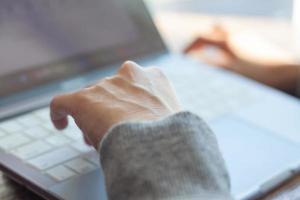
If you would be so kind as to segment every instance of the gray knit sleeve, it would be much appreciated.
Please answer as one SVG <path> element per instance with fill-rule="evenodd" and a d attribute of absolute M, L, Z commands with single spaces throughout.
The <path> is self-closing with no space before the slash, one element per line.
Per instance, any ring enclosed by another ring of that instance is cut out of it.
<path fill-rule="evenodd" d="M 214 135 L 207 126 L 200 118 L 193 114 L 188 112 L 182 112 L 157 121 L 138 123 L 125 123 L 114 126 L 106 135 L 102 141 L 99 148 L 101 164 L 105 177 L 107 193 L 109 200 L 141 200 L 164 199 L 168 200 L 191 199 L 211 199 L 222 200 L 231 199 L 230 190 L 229 179 L 223 159 L 220 153 L 216 139 Z"/>

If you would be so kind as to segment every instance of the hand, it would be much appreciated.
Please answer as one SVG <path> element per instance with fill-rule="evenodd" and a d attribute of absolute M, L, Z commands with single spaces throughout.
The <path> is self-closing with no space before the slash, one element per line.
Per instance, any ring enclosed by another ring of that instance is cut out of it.
<path fill-rule="evenodd" d="M 155 68 L 143 68 L 132 62 L 128 61 L 122 65 L 117 74 L 111 77 L 105 78 L 98 83 L 74 93 L 67 94 L 55 97 L 51 103 L 51 118 L 53 123 L 57 129 L 62 129 L 66 128 L 68 123 L 67 118 L 68 115 L 72 116 L 78 126 L 82 130 L 85 139 L 87 143 L 92 145 L 96 148 L 107 131 L 114 125 L 122 122 L 135 121 L 143 121 L 156 120 L 180 111 L 180 106 L 173 89 L 169 82 L 159 69 Z"/>
<path fill-rule="evenodd" d="M 291 52 L 286 51 L 275 44 L 266 37 L 257 33 L 242 30 L 236 31 L 227 29 L 224 25 L 216 25 L 212 31 L 206 36 L 200 37 L 187 48 L 186 52 L 195 57 L 209 64 L 227 69 L 253 79 L 268 85 L 288 92 L 294 92 L 297 85 L 297 79 L 299 79 L 299 73 L 300 65 L 293 56 Z"/>

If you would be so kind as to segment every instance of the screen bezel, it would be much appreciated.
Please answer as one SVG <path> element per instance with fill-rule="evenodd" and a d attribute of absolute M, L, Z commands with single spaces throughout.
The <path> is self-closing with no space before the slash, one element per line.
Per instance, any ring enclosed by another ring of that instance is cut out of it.
<path fill-rule="evenodd" d="M 43 81 L 36 83 L 32 87 L 26 88 L 20 91 L 17 91 L 11 94 L 0 97 L 0 107 L 5 105 L 33 95 L 37 95 L 44 92 L 42 88 L 48 88 L 48 90 L 57 89 L 60 84 L 65 81 L 91 73 L 96 70 L 98 70 L 106 66 L 123 61 L 127 59 L 134 59 L 143 57 L 160 52 L 166 52 L 167 49 L 157 29 L 145 4 L 142 0 L 133 0 L 135 1 L 127 0 L 128 1 L 119 0 L 124 5 L 124 9 L 127 9 L 132 19 L 139 31 L 139 39 L 123 46 L 110 47 L 106 49 L 102 49 L 91 54 L 82 55 L 68 58 L 45 65 L 46 68 L 51 66 L 52 68 L 58 66 L 72 67 L 75 65 L 87 65 L 91 66 L 88 71 L 81 71 L 74 73 L 59 75 L 54 78 L 49 79 L 43 79 Z M 87 59 L 88 57 L 89 63 L 82 62 Z M 45 92 L 49 92 L 46 89 Z"/>

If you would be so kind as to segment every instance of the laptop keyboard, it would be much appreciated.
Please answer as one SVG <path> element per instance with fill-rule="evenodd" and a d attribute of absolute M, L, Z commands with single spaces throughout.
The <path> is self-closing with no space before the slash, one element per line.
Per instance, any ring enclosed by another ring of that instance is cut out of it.
<path fill-rule="evenodd" d="M 69 120 L 69 125 L 67 129 L 62 131 L 56 131 L 51 122 L 49 116 L 49 108 L 44 108 L 5 122 L 0 123 L 0 148 L 4 151 L 12 154 L 23 161 L 27 164 L 43 172 L 57 181 L 63 181 L 75 176 L 89 172 L 99 167 L 99 160 L 98 155 L 92 147 L 86 145 L 83 140 L 81 131 L 76 126 L 73 120 Z M 190 73 L 186 74 L 183 71 L 178 79 L 178 73 L 167 72 L 168 76 L 174 84 L 175 88 L 179 95 L 182 105 L 186 105 L 186 109 L 193 111 L 206 120 L 209 121 L 214 119 L 241 107 L 248 106 L 257 99 L 261 99 L 262 95 L 256 90 L 242 84 L 237 84 L 236 82 L 216 77 L 216 73 L 208 73 L 204 74 L 200 77 L 194 76 L 190 76 Z M 191 81 L 199 85 L 196 90 L 191 87 Z"/>
<path fill-rule="evenodd" d="M 45 108 L 14 119 L 0 123 L 0 148 L 7 153 L 10 153 L 23 161 L 27 164 L 41 171 L 45 174 L 57 181 L 63 181 L 75 176 L 89 172 L 99 167 L 99 160 L 96 151 L 91 147 L 85 144 L 81 132 L 71 118 L 69 121 L 68 129 L 61 131 L 56 130 L 51 123 L 48 108 Z"/>
<path fill-rule="evenodd" d="M 178 70 L 165 70 L 165 72 L 173 84 L 178 95 L 179 99 L 185 110 L 190 110 L 197 114 L 206 121 L 210 121 L 234 111 L 247 106 L 250 106 L 258 100 L 262 100 L 264 97 L 262 92 L 255 87 L 251 87 L 242 81 L 239 81 L 232 77 L 206 70 L 201 70 L 201 68 L 194 68 L 195 72 L 188 70 L 180 70 L 180 76 L 178 76 Z M 199 76 L 191 75 L 191 73 L 195 74 L 199 74 Z"/>

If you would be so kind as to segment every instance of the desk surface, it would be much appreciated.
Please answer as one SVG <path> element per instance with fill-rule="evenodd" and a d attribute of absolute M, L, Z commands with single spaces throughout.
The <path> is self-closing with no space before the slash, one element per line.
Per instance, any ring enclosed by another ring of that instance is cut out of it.
<path fill-rule="evenodd" d="M 41 200 L 43 199 L 39 197 L 34 194 L 25 188 L 26 187 L 21 186 L 7 178 L 4 174 L 0 172 L 0 199 L 3 200 Z"/>
<path fill-rule="evenodd" d="M 216 20 L 205 16 L 197 16 L 195 19 L 195 16 L 180 14 L 182 15 L 167 14 L 169 15 L 158 15 L 157 22 L 163 35 L 171 49 L 174 51 L 180 51 L 183 47 L 185 45 L 198 34 L 202 31 L 205 31 L 205 27 L 207 28 L 209 24 Z M 0 199 L 3 200 L 43 200 L 29 191 L 25 188 L 11 181 L 0 172 Z M 288 182 L 282 186 L 273 191 L 270 195 L 264 198 L 263 200 L 289 200 L 300 199 L 300 176 Z M 269 25 L 271 27 L 281 27 L 280 30 L 285 31 L 289 29 L 284 22 L 278 22 L 274 23 L 270 22 Z M 253 20 L 243 19 L 245 23 L 242 23 L 246 26 L 253 22 Z M 259 26 L 265 26 L 265 23 L 260 20 L 257 20 L 261 22 L 255 24 Z M 201 22 L 202 26 L 198 26 Z M 183 25 L 184 29 L 181 29 Z M 237 20 L 232 20 L 233 22 Z M 179 31 L 177 31 L 179 27 Z"/>

